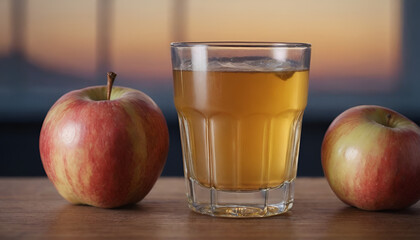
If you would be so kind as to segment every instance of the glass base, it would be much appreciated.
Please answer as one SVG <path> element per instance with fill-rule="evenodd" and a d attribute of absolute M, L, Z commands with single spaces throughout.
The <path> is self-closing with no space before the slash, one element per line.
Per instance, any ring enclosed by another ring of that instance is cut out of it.
<path fill-rule="evenodd" d="M 293 207 L 294 194 L 294 181 L 285 182 L 280 186 L 276 188 L 264 189 L 253 191 L 228 191 L 205 187 L 201 185 L 193 179 L 187 179 L 187 186 L 188 190 L 187 195 L 189 208 L 196 212 L 213 216 L 222 217 L 242 218 L 265 217 L 278 215 L 286 212 Z"/>

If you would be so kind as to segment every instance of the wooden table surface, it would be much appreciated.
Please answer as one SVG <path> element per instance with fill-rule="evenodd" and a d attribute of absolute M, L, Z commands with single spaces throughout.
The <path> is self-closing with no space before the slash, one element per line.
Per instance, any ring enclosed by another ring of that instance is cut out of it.
<path fill-rule="evenodd" d="M 324 178 L 298 178 L 295 187 L 295 204 L 291 211 L 282 215 L 268 218 L 250 219 L 235 219 L 217 218 L 198 214 L 187 209 L 184 180 L 180 178 L 160 178 L 153 189 L 145 199 L 136 205 L 120 209 L 102 209 L 86 206 L 70 204 L 60 197 L 47 178 L 0 178 L 0 239 L 162 239 L 302 239 L 420 239 L 420 202 L 406 210 L 393 212 L 371 212 L 359 210 L 345 205 L 335 197 Z"/>

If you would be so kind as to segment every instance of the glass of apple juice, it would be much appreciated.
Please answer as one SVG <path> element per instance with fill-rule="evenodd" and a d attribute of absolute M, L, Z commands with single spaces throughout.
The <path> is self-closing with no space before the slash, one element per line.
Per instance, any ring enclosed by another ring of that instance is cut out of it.
<path fill-rule="evenodd" d="M 231 217 L 263 217 L 276 215 L 286 212 L 292 207 L 294 199 L 294 182 L 296 175 L 303 113 L 307 104 L 309 68 L 310 63 L 311 45 L 303 43 L 239 42 L 178 42 L 171 44 L 174 88 L 174 100 L 179 120 L 183 157 L 184 173 L 186 182 L 188 205 L 194 211 L 212 216 Z"/>

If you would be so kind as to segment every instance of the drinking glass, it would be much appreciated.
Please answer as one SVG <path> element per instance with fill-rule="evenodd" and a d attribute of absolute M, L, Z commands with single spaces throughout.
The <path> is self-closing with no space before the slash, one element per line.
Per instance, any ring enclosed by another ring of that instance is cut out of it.
<path fill-rule="evenodd" d="M 264 217 L 284 213 L 292 207 L 294 199 L 294 181 L 296 177 L 302 118 L 307 102 L 311 45 L 303 43 L 235 42 L 180 42 L 171 44 L 174 88 L 174 100 L 179 120 L 188 203 L 189 207 L 197 212 L 214 216 L 231 217 Z"/>

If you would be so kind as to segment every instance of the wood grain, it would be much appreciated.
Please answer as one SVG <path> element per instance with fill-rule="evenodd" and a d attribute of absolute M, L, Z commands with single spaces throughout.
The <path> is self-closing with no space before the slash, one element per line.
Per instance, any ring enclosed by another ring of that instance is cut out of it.
<path fill-rule="evenodd" d="M 291 211 L 283 215 L 260 219 L 228 219 L 211 217 L 194 213 L 187 208 L 184 181 L 180 178 L 160 178 L 150 194 L 139 204 L 119 209 L 103 209 L 79 205 L 71 205 L 59 196 L 51 183 L 45 178 L 1 178 L 0 183 L 0 239 L 420 239 L 420 202 L 408 209 L 401 211 L 368 212 L 349 207 L 336 198 L 324 178 L 299 178 L 296 183 L 295 204 Z"/>

